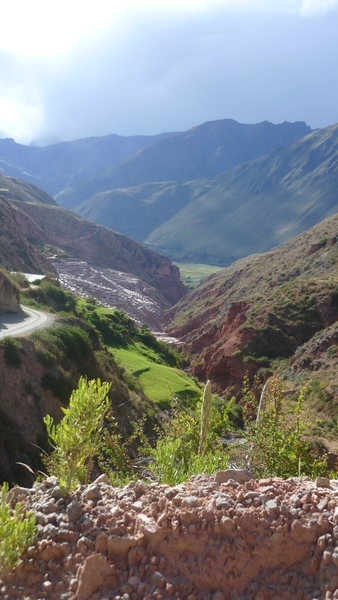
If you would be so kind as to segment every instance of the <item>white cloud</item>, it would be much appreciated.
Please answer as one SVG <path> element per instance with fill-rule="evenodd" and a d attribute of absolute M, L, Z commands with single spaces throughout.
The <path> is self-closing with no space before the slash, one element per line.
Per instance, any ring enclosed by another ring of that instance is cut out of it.
<path fill-rule="evenodd" d="M 338 0 L 302 0 L 300 8 L 300 12 L 302 16 L 308 17 L 315 16 L 320 16 L 325 15 L 334 10 L 338 8 Z"/>
<path fill-rule="evenodd" d="M 2 84 L 0 94 L 0 129 L 3 137 L 12 137 L 22 143 L 29 143 L 32 138 L 32 131 L 37 131 L 43 126 L 44 120 L 44 115 L 40 95 L 30 85 L 20 84 L 12 84 L 9 86 Z"/>

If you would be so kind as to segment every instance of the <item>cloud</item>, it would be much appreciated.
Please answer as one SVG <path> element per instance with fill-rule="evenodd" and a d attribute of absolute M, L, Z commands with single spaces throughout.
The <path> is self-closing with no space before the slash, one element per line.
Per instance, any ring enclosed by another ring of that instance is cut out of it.
<path fill-rule="evenodd" d="M 230 118 L 249 123 L 267 120 L 274 122 L 304 120 L 314 127 L 326 126 L 338 120 L 338 84 L 333 74 L 337 72 L 338 50 L 336 13 L 320 19 L 305 19 L 300 16 L 300 0 L 281 0 L 277 3 L 270 0 L 193 0 L 165 0 L 125 0 L 121 12 L 112 12 L 116 2 L 106 3 L 112 8 L 104 21 L 103 3 L 99 0 L 95 4 L 99 16 L 90 24 L 90 2 L 82 1 L 84 20 L 74 25 L 74 34 L 71 43 L 67 42 L 76 13 L 74 7 L 77 2 L 70 0 L 69 23 L 62 29 L 64 0 L 59 0 L 60 15 L 55 21 L 55 32 L 42 11 L 40 27 L 45 24 L 53 40 L 65 37 L 64 45 L 44 53 L 43 39 L 27 54 L 4 49 L 0 54 L 0 130 L 24 143 L 54 136 L 64 140 L 113 133 L 124 135 L 151 134 L 167 131 L 183 130 L 208 120 Z M 38 32 L 37 26 L 30 34 Z"/>
<path fill-rule="evenodd" d="M 338 6 L 338 0 L 302 0 L 300 8 L 300 12 L 302 16 L 308 17 L 319 16 L 325 15 L 334 10 L 337 10 Z"/>
<path fill-rule="evenodd" d="M 29 61 L 22 59 L 0 52 L 0 128 L 7 137 L 13 137 L 21 141 L 28 142 L 31 140 L 32 132 L 40 130 L 44 124 L 44 109 L 37 66 Z"/>

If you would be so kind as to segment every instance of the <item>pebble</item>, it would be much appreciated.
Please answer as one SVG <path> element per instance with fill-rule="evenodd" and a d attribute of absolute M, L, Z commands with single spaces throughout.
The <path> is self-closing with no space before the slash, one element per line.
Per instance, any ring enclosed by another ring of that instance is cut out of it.
<path fill-rule="evenodd" d="M 70 502 L 70 503 L 67 507 L 67 516 L 69 521 L 74 521 L 80 518 L 83 513 L 83 509 L 81 505 L 78 501 L 74 500 Z"/>

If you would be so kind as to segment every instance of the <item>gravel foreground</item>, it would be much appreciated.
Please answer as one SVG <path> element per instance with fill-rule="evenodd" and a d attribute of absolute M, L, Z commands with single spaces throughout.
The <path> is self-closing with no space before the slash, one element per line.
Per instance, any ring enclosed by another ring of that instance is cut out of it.
<path fill-rule="evenodd" d="M 123 488 L 112 487 L 106 475 L 66 496 L 59 487 L 57 479 L 52 477 L 30 489 L 16 488 L 10 491 L 12 505 L 20 499 L 26 508 L 36 513 L 38 533 L 35 545 L 28 548 L 14 573 L 0 575 L 0 600 L 153 600 L 172 599 L 193 600 L 306 600 L 338 598 L 338 480 L 300 478 L 255 480 L 245 471 L 224 471 L 213 476 L 201 475 L 174 487 L 132 481 Z"/>

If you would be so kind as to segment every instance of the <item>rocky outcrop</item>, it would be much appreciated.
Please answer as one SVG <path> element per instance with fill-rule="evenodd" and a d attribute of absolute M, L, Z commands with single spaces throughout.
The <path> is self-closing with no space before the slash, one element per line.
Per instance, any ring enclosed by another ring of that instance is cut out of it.
<path fill-rule="evenodd" d="M 112 487 L 107 476 L 103 475 L 88 486 L 81 486 L 70 495 L 65 495 L 54 476 L 28 489 L 16 488 L 7 496 L 13 505 L 19 500 L 36 515 L 38 530 L 36 539 L 23 556 L 16 571 L 0 575 L 2 600 L 21 600 L 27 598 L 86 600 L 120 599 L 127 600 L 155 599 L 214 600 L 329 600 L 338 596 L 338 481 L 319 478 L 314 482 L 308 478 L 272 479 L 259 480 L 244 478 L 245 483 L 220 477 L 201 475 L 174 487 L 132 481 L 123 488 Z"/>
<path fill-rule="evenodd" d="M 11 282 L 9 278 L 0 270 L 0 313 L 17 313 L 21 311 L 21 308 L 19 302 L 19 295 L 18 291 Z"/>

